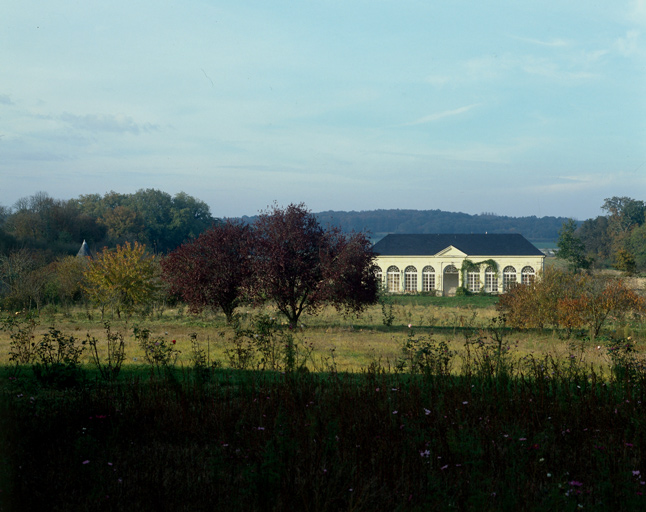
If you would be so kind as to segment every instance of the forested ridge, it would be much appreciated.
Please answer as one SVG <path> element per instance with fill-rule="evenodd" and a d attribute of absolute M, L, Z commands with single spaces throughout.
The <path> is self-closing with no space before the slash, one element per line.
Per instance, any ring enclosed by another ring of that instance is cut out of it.
<path fill-rule="evenodd" d="M 115 247 L 126 242 L 143 244 L 152 253 L 165 254 L 222 221 L 211 214 L 209 206 L 203 201 L 181 192 L 173 196 L 155 189 L 143 189 L 131 194 L 112 192 L 104 194 L 89 194 L 66 200 L 54 199 L 44 192 L 18 199 L 11 207 L 0 205 L 0 255 L 5 257 L 19 249 L 38 253 L 40 260 L 49 261 L 68 255 L 75 255 L 84 239 L 92 251 Z M 438 210 L 379 209 L 367 211 L 322 211 L 314 214 L 323 227 L 334 226 L 345 232 L 365 232 L 374 242 L 388 233 L 518 233 L 533 242 L 557 243 L 562 228 L 571 219 L 551 216 L 509 217 L 491 213 L 471 214 Z M 623 197 L 607 198 L 601 207 L 605 214 L 585 221 L 572 221 L 576 230 L 575 236 L 582 246 L 581 251 L 597 266 L 610 266 L 646 268 L 646 234 L 644 201 Z M 252 224 L 258 216 L 240 217 L 241 222 Z"/>

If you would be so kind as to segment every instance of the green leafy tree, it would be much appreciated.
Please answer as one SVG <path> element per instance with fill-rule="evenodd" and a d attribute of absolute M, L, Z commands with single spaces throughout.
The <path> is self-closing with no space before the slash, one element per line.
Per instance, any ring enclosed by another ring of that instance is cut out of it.
<path fill-rule="evenodd" d="M 585 256 L 585 246 L 579 237 L 575 234 L 577 227 L 576 222 L 572 219 L 568 219 L 563 225 L 559 233 L 559 238 L 557 244 L 558 249 L 557 256 L 559 258 L 568 261 L 571 269 L 574 270 L 589 268 L 590 264 L 590 260 Z"/>
<path fill-rule="evenodd" d="M 106 307 L 111 307 L 120 319 L 123 311 L 128 317 L 138 308 L 148 306 L 153 302 L 160 287 L 159 268 L 154 256 L 147 254 L 145 246 L 136 242 L 132 245 L 127 243 L 112 250 L 105 249 L 90 261 L 89 267 L 84 274 L 83 290 L 94 304 L 101 308 L 103 318 Z"/>

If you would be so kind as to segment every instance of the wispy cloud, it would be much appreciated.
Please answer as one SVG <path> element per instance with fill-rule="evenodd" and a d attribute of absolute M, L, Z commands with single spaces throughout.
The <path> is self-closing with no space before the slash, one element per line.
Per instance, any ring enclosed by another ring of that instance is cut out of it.
<path fill-rule="evenodd" d="M 4 94 L 0 94 L 0 104 L 7 105 L 13 105 L 14 103 L 9 96 Z"/>
<path fill-rule="evenodd" d="M 100 115 L 90 114 L 82 116 L 74 115 L 69 113 L 65 113 L 58 117 L 62 121 L 77 129 L 93 132 L 129 133 L 136 134 L 143 132 L 150 132 L 158 130 L 158 126 L 148 123 L 141 124 L 135 122 L 130 116 L 112 115 Z"/>
<path fill-rule="evenodd" d="M 444 118 L 451 117 L 463 114 L 469 111 L 480 104 L 472 104 L 455 109 L 434 113 L 423 117 L 411 122 L 405 124 L 405 126 L 410 126 L 424 124 L 437 121 Z"/>
<path fill-rule="evenodd" d="M 614 44 L 614 48 L 623 56 L 628 56 L 636 52 L 638 45 L 640 34 L 639 30 L 631 30 L 626 33 L 626 35 L 617 39 Z"/>

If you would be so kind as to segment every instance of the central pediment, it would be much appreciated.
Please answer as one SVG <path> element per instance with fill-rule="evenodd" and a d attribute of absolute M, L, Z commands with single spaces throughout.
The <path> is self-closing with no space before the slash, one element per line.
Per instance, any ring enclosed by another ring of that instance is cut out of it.
<path fill-rule="evenodd" d="M 439 252 L 434 256 L 439 257 L 465 257 L 468 255 L 452 245 L 451 245 Z"/>

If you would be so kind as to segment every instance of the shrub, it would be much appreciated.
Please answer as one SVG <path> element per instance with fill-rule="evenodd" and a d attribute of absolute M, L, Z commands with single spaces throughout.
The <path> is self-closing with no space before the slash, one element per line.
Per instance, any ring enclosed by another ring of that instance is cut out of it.
<path fill-rule="evenodd" d="M 78 383 L 80 368 L 80 357 L 84 348 L 77 346 L 77 339 L 71 335 L 65 335 L 54 327 L 50 327 L 48 333 L 44 334 L 40 342 L 36 343 L 34 349 L 34 360 L 32 364 L 32 369 L 37 380 L 43 383 L 60 387 L 71 387 Z"/>

